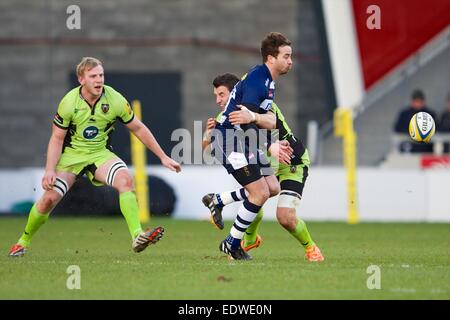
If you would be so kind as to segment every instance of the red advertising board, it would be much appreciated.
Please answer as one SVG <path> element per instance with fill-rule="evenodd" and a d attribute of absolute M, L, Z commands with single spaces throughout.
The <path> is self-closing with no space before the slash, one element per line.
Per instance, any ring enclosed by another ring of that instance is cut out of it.
<path fill-rule="evenodd" d="M 438 168 L 449 168 L 450 170 L 450 156 L 438 156 L 431 155 L 427 156 L 422 156 L 421 161 L 421 167 L 425 169 Z"/>

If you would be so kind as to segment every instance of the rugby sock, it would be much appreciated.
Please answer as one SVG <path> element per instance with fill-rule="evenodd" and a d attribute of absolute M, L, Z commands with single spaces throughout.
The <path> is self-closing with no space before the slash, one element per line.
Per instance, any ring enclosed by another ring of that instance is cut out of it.
<path fill-rule="evenodd" d="M 233 250 L 238 248 L 240 245 L 240 241 L 243 237 L 247 229 L 256 217 L 258 212 L 261 208 L 261 206 L 256 205 L 247 200 L 245 200 L 240 207 L 238 211 L 238 214 L 230 231 L 230 235 L 227 237 L 227 241 L 230 245 Z"/>
<path fill-rule="evenodd" d="M 29 215 L 27 223 L 24 231 L 18 242 L 21 246 L 28 247 L 30 244 L 31 240 L 33 236 L 40 227 L 48 220 L 49 214 L 50 213 L 39 213 L 37 209 L 36 204 L 34 204 L 31 209 Z"/>
<path fill-rule="evenodd" d="M 241 239 L 235 238 L 230 234 L 229 234 L 226 239 L 227 243 L 229 244 L 232 249 L 235 249 L 239 247 Z"/>
<path fill-rule="evenodd" d="M 217 194 L 215 194 L 214 201 L 215 204 L 221 208 L 225 206 L 234 202 L 245 200 L 247 199 L 248 193 L 244 188 L 241 188 L 236 190 L 224 192 Z"/>
<path fill-rule="evenodd" d="M 258 212 L 254 220 L 247 229 L 243 238 L 244 242 L 244 247 L 245 247 L 254 243 L 255 243 L 259 228 L 261 222 L 263 217 L 263 209 L 261 208 Z"/>
<path fill-rule="evenodd" d="M 123 215 L 126 221 L 131 235 L 133 239 L 140 233 L 142 232 L 142 229 L 139 218 L 139 211 L 137 199 L 135 194 L 133 191 L 129 191 L 120 194 L 119 196 L 120 208 Z"/>
<path fill-rule="evenodd" d="M 314 241 L 312 240 L 305 223 L 302 219 L 299 219 L 296 226 L 295 230 L 289 232 L 302 244 L 302 245 L 305 249 L 308 247 L 315 245 Z"/>

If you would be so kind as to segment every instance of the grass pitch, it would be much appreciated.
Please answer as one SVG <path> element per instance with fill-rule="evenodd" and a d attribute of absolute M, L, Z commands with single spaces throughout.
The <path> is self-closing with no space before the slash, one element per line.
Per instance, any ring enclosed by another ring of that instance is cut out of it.
<path fill-rule="evenodd" d="M 152 226 L 163 225 L 167 231 L 163 239 L 140 254 L 133 253 L 125 221 L 119 218 L 51 218 L 35 236 L 31 250 L 23 258 L 8 258 L 7 253 L 9 248 L 19 237 L 26 222 L 26 217 L 14 218 L 0 218 L 0 299 L 172 299 L 176 300 L 199 299 L 388 299 L 450 299 L 450 224 L 411 224 L 365 223 L 357 225 L 348 225 L 344 223 L 308 223 L 309 230 L 325 256 L 325 261 L 321 263 L 311 263 L 303 260 L 303 250 L 291 235 L 286 232 L 275 222 L 263 221 L 260 231 L 264 241 L 260 248 L 251 251 L 253 261 L 229 261 L 218 249 L 220 241 L 227 235 L 231 222 L 227 220 L 225 230 L 219 231 L 206 221 L 186 221 L 158 218 L 152 220 Z M 65 286 L 69 276 L 67 269 L 72 265 L 80 266 L 81 273 L 81 289 L 70 290 Z M 373 271 L 368 274 L 367 269 L 371 264 L 380 267 L 381 289 L 368 289 L 367 282 Z"/>

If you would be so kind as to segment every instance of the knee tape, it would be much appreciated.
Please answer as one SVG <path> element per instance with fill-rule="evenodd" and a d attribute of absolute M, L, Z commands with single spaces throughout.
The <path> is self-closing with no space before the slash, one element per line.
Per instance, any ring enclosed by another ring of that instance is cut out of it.
<path fill-rule="evenodd" d="M 292 208 L 297 209 L 300 203 L 301 197 L 302 196 L 298 193 L 290 190 L 282 190 L 279 195 L 277 207 L 290 208 Z"/>

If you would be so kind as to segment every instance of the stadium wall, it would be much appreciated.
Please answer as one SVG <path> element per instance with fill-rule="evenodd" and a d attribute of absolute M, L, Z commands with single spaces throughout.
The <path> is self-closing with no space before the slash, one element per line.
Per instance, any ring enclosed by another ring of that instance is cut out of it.
<path fill-rule="evenodd" d="M 252 1 L 235 0 L 223 1 L 195 0 L 146 1 L 138 0 L 97 0 L 74 2 L 70 0 L 51 1 L 45 0 L 3 0 L 0 4 L 0 75 L 9 81 L 3 81 L 0 90 L 0 148 L 3 152 L 0 162 L 1 168 L 17 168 L 25 166 L 39 166 L 43 164 L 50 133 L 50 125 L 59 101 L 72 86 L 70 75 L 82 56 L 95 56 L 104 61 L 106 84 L 111 73 L 143 73 L 147 74 L 176 73 L 181 75 L 180 95 L 181 102 L 180 126 L 193 131 L 193 121 L 205 120 L 217 112 L 212 91 L 211 81 L 216 75 L 227 72 L 243 75 L 254 65 L 261 62 L 259 50 L 261 40 L 269 31 L 278 31 L 287 35 L 293 42 L 295 68 L 277 82 L 276 98 L 293 130 L 300 134 L 302 125 L 305 129 L 307 121 L 313 119 L 325 123 L 331 116 L 330 106 L 326 103 L 328 91 L 322 78 L 323 70 L 320 56 L 319 33 L 316 26 L 316 0 Z M 69 16 L 66 11 L 69 5 L 79 5 L 81 12 L 81 29 L 68 29 L 66 23 Z M 143 105 L 144 109 L 166 109 L 172 107 L 168 101 L 156 99 Z M 165 90 L 170 93 L 178 94 L 178 88 L 168 86 Z M 122 91 L 126 97 L 132 96 L 128 91 Z M 150 124 L 161 119 L 150 118 Z"/>
<path fill-rule="evenodd" d="M 422 170 L 404 169 L 377 169 L 365 167 L 358 169 L 358 181 L 359 211 L 362 222 L 376 221 L 381 222 L 450 222 L 450 171 L 445 169 Z M 177 200 L 173 214 L 173 218 L 205 220 L 209 219 L 209 213 L 200 201 L 205 193 L 233 190 L 239 187 L 231 176 L 227 175 L 221 166 L 184 166 L 182 173 L 176 174 L 160 166 L 148 166 L 147 173 L 164 179 L 175 191 Z M 345 170 L 339 167 L 319 167 L 311 169 L 298 214 L 307 221 L 346 221 L 347 214 Z M 0 212 L 7 212 L 16 201 L 37 200 L 42 192 L 40 185 L 43 170 L 36 168 L 26 168 L 18 171 L 0 170 Z M 275 220 L 276 198 L 269 200 L 265 207 L 265 219 Z M 234 219 L 238 204 L 227 206 L 223 213 L 226 220 Z"/>

